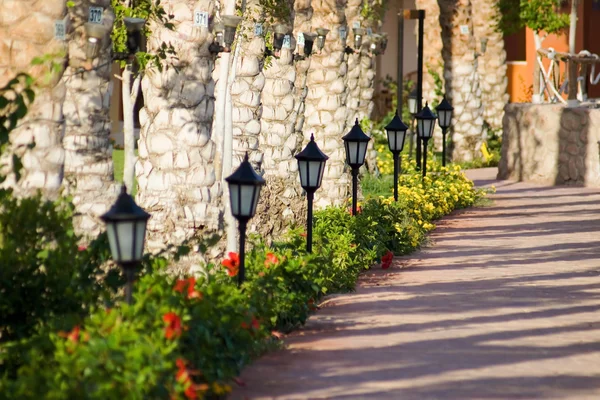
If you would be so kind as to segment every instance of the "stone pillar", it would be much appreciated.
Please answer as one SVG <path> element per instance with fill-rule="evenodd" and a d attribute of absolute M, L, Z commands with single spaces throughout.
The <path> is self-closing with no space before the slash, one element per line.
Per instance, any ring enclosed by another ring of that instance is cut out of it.
<path fill-rule="evenodd" d="M 271 61 L 270 65 L 264 69 L 265 87 L 262 93 L 262 103 L 263 107 L 261 123 L 260 146 L 264 154 L 262 168 L 266 182 L 261 195 L 261 203 L 257 212 L 256 227 L 265 237 L 277 237 L 286 232 L 292 222 L 302 225 L 306 214 L 305 198 L 298 177 L 298 171 L 297 160 L 293 157 L 302 149 L 303 135 L 295 130 L 297 115 L 297 97 L 294 91 L 294 85 L 296 81 L 296 70 L 293 59 L 295 49 L 293 45 L 291 49 L 285 48 L 281 49 L 279 56 Z M 285 23 L 293 24 L 293 17 Z"/>
<path fill-rule="evenodd" d="M 164 8 L 173 14 L 174 32 L 153 24 L 151 28 L 154 35 L 147 41 L 149 51 L 157 49 L 163 42 L 173 44 L 179 60 L 169 60 L 179 68 L 178 72 L 166 62 L 162 72 L 153 68 L 147 72 L 142 81 L 142 88 L 145 104 L 140 113 L 141 130 L 138 145 L 139 157 L 136 167 L 138 186 L 137 202 L 152 215 L 148 225 L 149 249 L 163 248 L 166 244 L 178 244 L 200 231 L 213 231 L 219 228 L 221 213 L 219 206 L 221 191 L 220 183 L 216 180 L 214 163 L 215 145 L 212 139 L 212 123 L 214 111 L 214 82 L 211 74 L 215 60 L 207 49 L 213 38 L 208 29 L 193 26 L 192 16 L 195 9 L 207 11 L 210 16 L 214 15 L 214 2 L 210 0 L 170 0 L 163 3 Z"/>
<path fill-rule="evenodd" d="M 36 98 L 27 115 L 10 135 L 11 144 L 9 150 L 5 152 L 0 163 L 5 165 L 11 170 L 11 154 L 19 155 L 23 164 L 22 176 L 18 182 L 11 172 L 2 186 L 15 188 L 15 193 L 19 195 L 30 195 L 40 188 L 45 194 L 55 195 L 61 184 L 63 176 L 64 154 L 61 143 L 64 131 L 63 110 L 63 102 L 65 95 L 65 85 L 60 81 L 63 71 L 53 73 L 48 62 L 37 66 L 30 65 L 34 58 L 50 54 L 57 55 L 53 60 L 62 68 L 64 60 L 65 43 L 54 38 L 54 22 L 66 17 L 66 6 L 64 1 L 54 0 L 42 1 L 25 0 L 5 5 L 0 23 L 0 87 L 4 85 L 19 72 L 30 73 L 36 80 Z M 27 145 L 35 142 L 35 147 L 28 150 Z"/>
<path fill-rule="evenodd" d="M 325 47 L 319 54 L 318 50 L 312 57 L 307 80 L 308 91 L 306 99 L 305 115 L 306 121 L 305 135 L 314 132 L 315 140 L 323 152 L 329 156 L 323 180 L 323 190 L 317 192 L 315 198 L 316 207 L 342 204 L 349 198 L 351 181 L 349 170 L 345 166 L 345 151 L 341 137 L 345 134 L 347 110 L 345 98 L 345 77 L 347 73 L 347 62 L 345 61 L 344 46 L 339 37 L 339 27 L 346 24 L 344 15 L 345 1 L 318 1 L 313 3 L 313 30 L 319 27 L 331 29 L 327 37 Z"/>
<path fill-rule="evenodd" d="M 507 85 L 508 81 L 507 75 L 506 54 L 504 47 L 503 34 L 499 31 L 497 22 L 499 18 L 499 12 L 496 6 L 498 0 L 472 0 L 473 6 L 473 22 L 476 47 L 481 54 L 478 60 L 478 64 L 483 107 L 483 118 L 492 130 L 501 131 L 505 105 L 508 103 Z M 484 54 L 481 50 L 481 39 L 487 39 L 487 49 Z"/>
<path fill-rule="evenodd" d="M 471 0 L 439 0 L 441 12 L 440 19 L 442 31 L 445 88 L 448 99 L 455 108 L 452 132 L 451 154 L 454 161 L 470 161 L 481 156 L 480 148 L 483 141 L 483 109 L 481 97 L 482 95 L 477 71 L 479 59 L 475 56 L 476 49 L 476 43 L 473 31 L 472 9 Z M 469 32 L 461 33 L 461 27 L 467 27 Z"/>
<path fill-rule="evenodd" d="M 109 0 L 79 1 L 74 7 L 68 8 L 74 30 L 72 39 L 69 43 L 69 63 L 63 80 L 66 90 L 65 100 L 63 109 L 65 121 L 65 134 L 62 142 L 65 150 L 64 185 L 73 197 L 73 201 L 80 215 L 77 219 L 76 226 L 80 233 L 92 237 L 97 235 L 103 225 L 97 217 L 105 212 L 115 200 L 116 188 L 113 176 L 112 147 L 110 143 L 110 119 L 109 115 L 111 88 L 111 47 L 110 32 L 114 19 Z M 104 11 L 102 22 L 107 28 L 107 34 L 102 42 L 99 56 L 91 62 L 87 61 L 85 52 L 87 41 L 84 25 L 87 21 L 88 10 L 90 6 L 103 7 Z"/>
<path fill-rule="evenodd" d="M 265 88 L 265 77 L 263 71 L 265 59 L 265 34 L 258 36 L 254 34 L 255 21 L 263 21 L 262 9 L 258 0 L 249 0 L 246 6 L 247 13 L 253 13 L 246 16 L 239 26 L 236 42 L 240 47 L 237 62 L 235 79 L 231 88 L 233 135 L 233 155 L 232 170 L 236 169 L 242 161 L 246 152 L 250 153 L 249 158 L 255 169 L 260 169 L 263 162 L 263 150 L 259 144 L 259 137 L 261 133 L 262 93 Z M 263 25 L 263 32 L 268 28 Z"/>

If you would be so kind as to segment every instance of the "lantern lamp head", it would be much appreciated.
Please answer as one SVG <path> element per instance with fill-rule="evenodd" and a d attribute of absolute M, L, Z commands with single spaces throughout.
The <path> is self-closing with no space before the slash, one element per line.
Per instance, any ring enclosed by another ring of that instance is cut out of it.
<path fill-rule="evenodd" d="M 142 44 L 142 31 L 146 22 L 146 20 L 142 18 L 126 17 L 123 20 L 126 27 L 127 33 L 127 46 L 130 56 L 136 53 L 141 50 Z"/>
<path fill-rule="evenodd" d="M 222 19 L 224 27 L 224 36 L 223 34 L 224 47 L 231 48 L 232 45 L 235 39 L 235 34 L 238 26 L 242 20 L 242 18 L 234 15 L 223 15 Z"/>
<path fill-rule="evenodd" d="M 286 25 L 282 24 L 277 24 L 274 28 L 273 49 L 276 50 L 281 50 L 282 48 L 285 36 L 289 33 L 289 29 Z"/>
<path fill-rule="evenodd" d="M 411 115 L 415 116 L 417 113 L 417 90 L 416 88 L 412 90 L 408 96 L 407 100 L 408 104 L 408 108 Z"/>
<path fill-rule="evenodd" d="M 310 140 L 306 147 L 299 153 L 295 157 L 298 161 L 299 172 L 301 185 L 307 192 L 315 192 L 321 185 L 325 167 L 325 163 L 330 158 L 322 152 L 314 140 L 314 136 L 312 133 Z"/>
<path fill-rule="evenodd" d="M 241 221 L 246 221 L 252 218 L 255 214 L 259 198 L 261 187 L 265 184 L 265 180 L 259 175 L 255 171 L 249 161 L 247 152 L 243 161 L 234 173 L 225 179 L 229 186 L 231 211 L 234 217 Z"/>
<path fill-rule="evenodd" d="M 427 140 L 432 137 L 435 125 L 436 115 L 431 112 L 427 102 L 425 106 L 415 117 L 417 121 L 417 132 L 418 136 L 422 139 Z"/>
<path fill-rule="evenodd" d="M 325 28 L 317 28 L 317 46 L 320 51 L 324 48 L 326 37 L 330 30 Z"/>
<path fill-rule="evenodd" d="M 313 33 L 308 32 L 304 32 L 303 34 L 304 38 L 304 46 L 303 55 L 306 57 L 310 56 L 312 53 L 313 48 L 315 40 L 317 37 L 317 35 Z"/>
<path fill-rule="evenodd" d="M 349 133 L 342 137 L 345 145 L 347 162 L 352 169 L 356 169 L 363 165 L 365 160 L 368 142 L 372 139 L 364 133 L 359 124 L 358 118 L 357 118 L 353 127 Z"/>
<path fill-rule="evenodd" d="M 91 60 L 97 58 L 104 39 L 108 33 L 109 30 L 105 25 L 87 22 L 84 26 L 87 38 L 86 53 L 86 59 Z"/>
<path fill-rule="evenodd" d="M 445 94 L 442 101 L 436 108 L 436 111 L 438 115 L 438 122 L 441 128 L 446 129 L 450 127 L 454 108 L 452 106 L 447 100 Z"/>
<path fill-rule="evenodd" d="M 388 143 L 391 153 L 400 153 L 403 149 L 404 144 L 407 130 L 408 130 L 408 126 L 403 123 L 398 114 L 398 109 L 393 118 L 389 124 L 385 128 L 386 132 L 387 130 Z"/>
<path fill-rule="evenodd" d="M 354 47 L 355 51 L 360 49 L 362 45 L 363 39 L 367 31 L 363 28 L 353 28 L 354 38 Z"/>
<path fill-rule="evenodd" d="M 142 258 L 146 231 L 146 226 L 150 215 L 137 205 L 131 195 L 127 194 L 126 187 L 123 185 L 120 193 L 116 201 L 109 211 L 100 217 L 102 221 L 106 224 L 108 240 L 113 258 L 116 262 L 122 265 L 130 264 L 139 262 Z"/>

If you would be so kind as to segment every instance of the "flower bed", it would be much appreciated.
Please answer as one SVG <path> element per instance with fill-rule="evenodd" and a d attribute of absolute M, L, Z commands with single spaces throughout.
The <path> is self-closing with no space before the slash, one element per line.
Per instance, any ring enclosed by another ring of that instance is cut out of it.
<path fill-rule="evenodd" d="M 401 177 L 399 202 L 389 198 L 376 198 L 363 201 L 359 215 L 352 217 L 345 207 L 332 207 L 315 213 L 313 254 L 306 254 L 304 234 L 301 229 L 291 229 L 286 239 L 268 246 L 255 237 L 246 256 L 247 280 L 240 289 L 235 283 L 240 259 L 233 252 L 219 265 L 208 265 L 203 276 L 174 278 L 165 273 L 169 261 L 160 257 L 148 258 L 134 288 L 134 303 L 130 306 L 115 298 L 113 303 L 81 298 L 78 312 L 70 313 L 68 328 L 64 328 L 67 320 L 62 313 L 42 314 L 49 320 L 37 321 L 33 315 L 27 334 L 0 343 L 0 366 L 4 375 L 0 381 L 0 393 L 8 398 L 105 399 L 155 398 L 178 399 L 214 398 L 225 395 L 243 366 L 275 344 L 280 332 L 287 332 L 304 323 L 325 294 L 352 291 L 360 272 L 381 262 L 381 268 L 390 268 L 394 254 L 408 254 L 420 245 L 436 219 L 458 208 L 470 207 L 481 194 L 459 170 L 436 167 L 436 172 L 423 180 L 415 171 Z M 104 236 L 90 248 L 65 254 L 99 264 L 107 250 Z M 77 246 L 73 240 L 68 246 Z M 53 319 L 62 323 L 49 323 Z M 43 308 L 50 305 L 36 304 Z"/>

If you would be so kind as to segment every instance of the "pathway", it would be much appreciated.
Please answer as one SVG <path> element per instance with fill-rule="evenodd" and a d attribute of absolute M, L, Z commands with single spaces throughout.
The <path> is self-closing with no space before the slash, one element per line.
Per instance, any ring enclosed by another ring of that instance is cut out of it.
<path fill-rule="evenodd" d="M 412 255 L 396 259 L 394 268 L 386 271 L 378 269 L 365 273 L 355 293 L 328 298 L 304 328 L 286 338 L 287 349 L 268 354 L 245 370 L 241 377 L 247 386 L 237 388 L 230 398 L 238 399 L 489 399 L 600 399 L 600 190 L 566 187 L 544 187 L 531 184 L 493 181 L 493 170 L 472 171 L 479 186 L 494 183 L 498 189 L 492 206 L 466 210 L 445 218 L 432 234 L 432 245 Z"/>

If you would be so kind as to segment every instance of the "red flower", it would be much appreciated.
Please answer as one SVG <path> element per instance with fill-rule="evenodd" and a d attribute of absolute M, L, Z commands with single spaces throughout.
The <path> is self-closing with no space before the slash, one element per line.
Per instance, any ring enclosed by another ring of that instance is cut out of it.
<path fill-rule="evenodd" d="M 72 331 L 67 334 L 67 338 L 71 341 L 75 343 L 78 343 L 80 334 L 80 328 L 77 324 L 72 330 Z"/>
<path fill-rule="evenodd" d="M 221 262 L 222 265 L 228 269 L 228 273 L 230 277 L 234 277 L 238 274 L 239 266 L 239 257 L 237 253 L 233 252 L 229 252 L 228 254 L 229 258 L 226 259 Z"/>
<path fill-rule="evenodd" d="M 252 327 L 253 330 L 259 330 L 260 328 L 260 323 L 258 319 L 256 319 L 253 315 L 251 323 L 249 324 L 245 321 L 244 321 L 239 325 L 244 329 L 249 329 Z"/>
<path fill-rule="evenodd" d="M 381 258 L 382 269 L 387 269 L 391 266 L 393 259 L 393 254 L 392 252 L 388 250 L 388 252 Z"/>
<path fill-rule="evenodd" d="M 278 257 L 274 254 L 269 252 L 269 253 L 266 254 L 266 259 L 264 263 L 265 267 L 268 268 L 272 265 L 277 265 L 279 262 L 280 261 Z"/>
<path fill-rule="evenodd" d="M 184 385 L 186 387 L 184 393 L 184 394 L 188 399 L 192 400 L 197 398 L 197 395 L 195 386 L 191 380 L 190 376 L 190 372 L 186 369 L 186 361 L 181 358 L 176 359 L 176 363 L 178 370 L 176 373 L 176 377 L 177 381 Z"/>
<path fill-rule="evenodd" d="M 189 278 L 184 280 L 178 280 L 175 285 L 174 290 L 178 292 L 183 293 L 187 290 L 187 296 L 189 299 L 194 298 L 202 298 L 202 293 L 194 290 L 195 288 L 196 280 L 193 276 Z"/>
<path fill-rule="evenodd" d="M 81 251 L 79 252 L 87 250 L 87 246 L 83 245 L 79 245 L 78 247 L 78 251 Z"/>
<path fill-rule="evenodd" d="M 163 315 L 163 321 L 168 324 L 165 328 L 165 337 L 168 339 L 172 339 L 181 335 L 182 330 L 181 319 L 175 312 L 169 312 Z"/>
<path fill-rule="evenodd" d="M 307 233 L 304 232 L 299 234 L 301 237 L 305 237 L 306 238 L 307 237 Z"/>
<path fill-rule="evenodd" d="M 310 311 L 314 311 L 318 310 L 318 308 L 315 304 L 314 299 L 310 298 L 308 302 L 308 306 Z"/>

